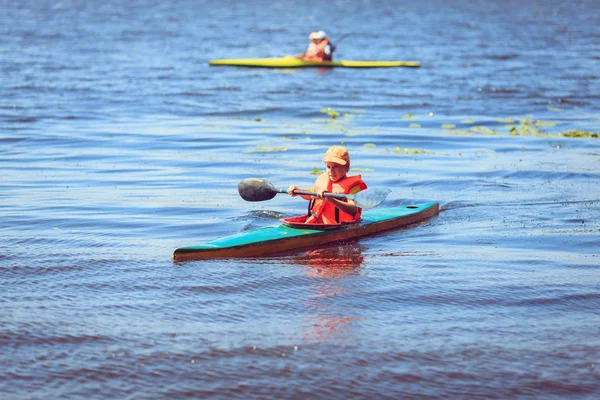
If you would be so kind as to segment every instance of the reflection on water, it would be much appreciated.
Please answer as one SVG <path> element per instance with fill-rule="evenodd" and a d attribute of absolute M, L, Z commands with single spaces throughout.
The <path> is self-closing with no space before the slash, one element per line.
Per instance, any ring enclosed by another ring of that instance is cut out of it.
<path fill-rule="evenodd" d="M 309 278 L 309 287 L 310 293 L 305 297 L 306 315 L 306 326 L 303 332 L 303 339 L 312 342 L 324 342 L 344 343 L 349 341 L 357 335 L 352 325 L 361 320 L 362 316 L 359 310 L 349 307 L 340 307 L 340 302 L 358 294 L 363 290 L 361 285 L 363 274 L 364 253 L 367 249 L 366 246 L 356 243 L 351 243 L 309 250 L 291 258 L 291 262 L 307 267 L 306 274 Z"/>
<path fill-rule="evenodd" d="M 309 277 L 337 277 L 359 275 L 364 261 L 363 252 L 368 249 L 363 245 L 357 243 L 326 247 L 309 250 L 292 258 L 293 263 L 309 267 L 307 272 Z"/>

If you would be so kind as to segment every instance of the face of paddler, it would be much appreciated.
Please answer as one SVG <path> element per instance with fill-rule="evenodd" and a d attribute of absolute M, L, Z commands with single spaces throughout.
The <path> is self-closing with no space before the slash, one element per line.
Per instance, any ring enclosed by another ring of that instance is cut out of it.
<path fill-rule="evenodd" d="M 326 168 L 329 179 L 333 182 L 335 182 L 345 177 L 349 169 L 349 165 L 343 165 L 332 162 L 325 162 Z"/>

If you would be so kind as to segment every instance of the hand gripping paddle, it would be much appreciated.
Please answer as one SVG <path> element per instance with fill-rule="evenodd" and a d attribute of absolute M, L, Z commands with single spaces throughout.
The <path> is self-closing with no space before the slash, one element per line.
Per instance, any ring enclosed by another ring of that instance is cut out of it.
<path fill-rule="evenodd" d="M 277 189 L 268 181 L 258 178 L 249 178 L 241 181 L 238 185 L 238 191 L 240 195 L 244 200 L 253 202 L 270 200 L 280 193 L 288 194 L 286 189 Z M 353 195 L 347 194 L 338 194 L 326 192 L 323 196 L 332 197 L 339 199 L 346 199 L 353 200 L 358 208 L 368 209 L 376 207 L 386 199 L 391 190 L 382 188 L 376 188 L 374 189 L 367 189 L 358 193 Z M 317 196 L 316 192 L 301 190 L 295 190 L 294 193 L 300 195 Z"/>

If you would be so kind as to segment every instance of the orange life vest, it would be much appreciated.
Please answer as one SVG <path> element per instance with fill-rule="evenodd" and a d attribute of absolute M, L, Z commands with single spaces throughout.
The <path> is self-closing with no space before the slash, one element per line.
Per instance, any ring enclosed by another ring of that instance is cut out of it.
<path fill-rule="evenodd" d="M 332 59 L 333 46 L 330 44 L 328 39 L 324 39 L 324 40 L 317 44 L 313 42 L 310 43 L 304 56 L 304 60 L 309 61 L 331 61 Z M 325 54 L 324 50 L 327 45 L 330 45 L 331 49 L 331 54 Z"/>
<path fill-rule="evenodd" d="M 315 223 L 330 224 L 355 221 L 360 219 L 361 215 L 361 209 L 359 208 L 357 213 L 353 216 L 344 212 L 332 204 L 321 198 L 316 198 L 309 203 L 309 215 L 307 216 L 306 223 Z M 352 176 L 348 176 L 336 182 L 332 182 L 326 173 L 322 173 L 317 179 L 314 186 L 314 191 L 326 190 L 331 193 L 348 194 L 352 188 L 359 186 L 360 190 L 365 190 L 367 186 L 362 179 L 360 175 Z"/>

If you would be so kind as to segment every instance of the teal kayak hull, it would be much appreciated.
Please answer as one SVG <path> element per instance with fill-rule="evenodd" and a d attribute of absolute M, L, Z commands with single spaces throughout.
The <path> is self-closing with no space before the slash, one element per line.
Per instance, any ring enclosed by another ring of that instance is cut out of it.
<path fill-rule="evenodd" d="M 267 227 L 248 231 L 214 240 L 200 245 L 177 248 L 172 255 L 175 262 L 221 258 L 237 258 L 258 257 L 289 252 L 293 251 L 361 237 L 407 226 L 422 221 L 439 213 L 439 203 L 429 203 L 378 209 L 364 210 L 360 223 L 352 224 L 329 230 L 298 229 L 283 225 Z"/>

